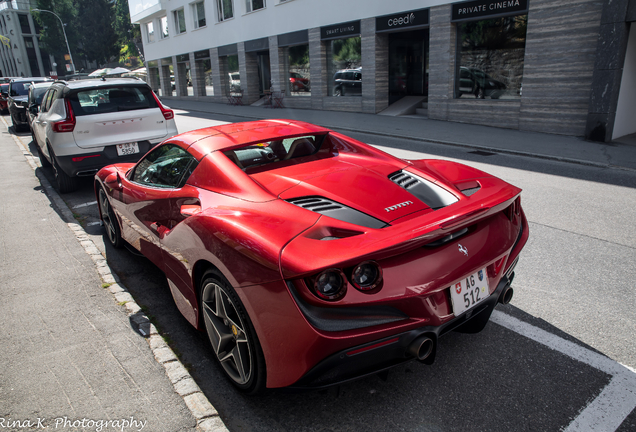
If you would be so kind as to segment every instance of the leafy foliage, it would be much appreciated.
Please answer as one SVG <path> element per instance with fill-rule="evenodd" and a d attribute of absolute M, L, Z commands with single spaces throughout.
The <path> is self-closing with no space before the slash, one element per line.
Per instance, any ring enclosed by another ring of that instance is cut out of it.
<path fill-rule="evenodd" d="M 134 39 L 141 40 L 139 27 L 131 24 L 127 0 L 58 0 L 37 0 L 36 8 L 53 12 L 59 16 L 65 25 L 65 29 L 73 59 L 76 63 L 76 68 L 80 69 L 77 63 L 81 60 L 96 62 L 99 67 L 114 61 L 121 61 L 134 67 L 140 64 L 138 59 L 139 53 Z M 68 54 L 61 25 L 58 19 L 52 13 L 35 11 L 31 14 L 40 26 L 40 43 L 45 50 L 56 58 L 58 63 L 62 63 L 63 56 Z M 63 69 L 58 66 L 58 70 Z"/>

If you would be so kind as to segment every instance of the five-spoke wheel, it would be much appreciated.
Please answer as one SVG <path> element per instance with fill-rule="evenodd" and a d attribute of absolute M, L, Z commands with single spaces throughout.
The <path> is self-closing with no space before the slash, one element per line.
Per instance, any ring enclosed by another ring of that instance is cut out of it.
<path fill-rule="evenodd" d="M 265 376 L 263 356 L 250 321 L 245 310 L 233 289 L 214 274 L 204 279 L 202 286 L 202 300 L 203 316 L 208 336 L 214 352 L 223 369 L 227 375 L 238 388 L 249 393 L 256 393 L 264 387 Z"/>
<path fill-rule="evenodd" d="M 118 223 L 116 219 L 106 193 L 103 188 L 99 187 L 99 200 L 100 216 L 104 226 L 108 238 L 110 242 L 115 248 L 119 248 L 123 245 L 123 241 Z"/>

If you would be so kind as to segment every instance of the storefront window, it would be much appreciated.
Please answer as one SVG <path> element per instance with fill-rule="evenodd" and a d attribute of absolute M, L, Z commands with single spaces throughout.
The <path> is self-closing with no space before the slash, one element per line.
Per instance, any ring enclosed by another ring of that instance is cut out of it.
<path fill-rule="evenodd" d="M 226 56 L 222 62 L 225 76 L 226 76 L 226 94 L 234 93 L 242 91 L 241 86 L 241 79 L 239 70 L 238 55 L 230 55 Z"/>
<path fill-rule="evenodd" d="M 201 67 L 204 79 L 204 86 L 205 90 L 204 96 L 214 96 L 214 91 L 212 78 L 212 74 L 211 63 L 210 59 L 206 59 L 201 62 Z"/>
<path fill-rule="evenodd" d="M 328 42 L 327 49 L 327 73 L 331 80 L 328 90 L 330 96 L 361 96 L 362 92 L 361 46 L 361 39 L 359 36 L 350 38 L 333 40 Z"/>
<path fill-rule="evenodd" d="M 457 98 L 500 99 L 518 99 L 521 95 L 527 23 L 527 14 L 508 17 L 467 22 L 458 24 L 458 69 L 456 76 L 455 92 Z"/>
<path fill-rule="evenodd" d="M 286 57 L 288 64 L 288 89 L 290 95 L 295 96 L 311 96 L 310 74 L 309 45 L 305 43 L 305 45 L 294 46 L 286 48 Z"/>

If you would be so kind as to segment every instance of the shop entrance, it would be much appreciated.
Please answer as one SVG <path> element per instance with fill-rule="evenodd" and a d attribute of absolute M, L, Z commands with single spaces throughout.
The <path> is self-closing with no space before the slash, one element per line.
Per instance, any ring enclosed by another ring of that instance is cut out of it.
<path fill-rule="evenodd" d="M 259 93 L 262 98 L 265 94 L 265 91 L 269 91 L 271 87 L 271 81 L 270 60 L 269 51 L 262 51 L 257 53 L 257 61 L 259 81 Z"/>
<path fill-rule="evenodd" d="M 405 96 L 428 96 L 428 57 L 429 29 L 411 31 L 394 33 L 389 34 L 389 106 Z"/>

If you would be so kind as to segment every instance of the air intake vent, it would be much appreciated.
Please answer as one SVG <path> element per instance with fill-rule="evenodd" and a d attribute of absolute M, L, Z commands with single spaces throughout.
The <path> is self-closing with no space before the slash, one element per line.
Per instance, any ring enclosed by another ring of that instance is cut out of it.
<path fill-rule="evenodd" d="M 287 200 L 290 203 L 311 211 L 331 217 L 335 219 L 361 226 L 377 229 L 382 228 L 389 225 L 384 222 L 359 211 L 323 197 L 315 196 L 311 197 L 300 197 Z"/>
<path fill-rule="evenodd" d="M 408 191 L 431 208 L 435 210 L 445 207 L 458 201 L 457 197 L 441 187 L 425 179 L 405 171 L 399 171 L 389 175 L 389 179 L 399 186 Z"/>
<path fill-rule="evenodd" d="M 407 190 L 410 188 L 419 184 L 419 180 L 406 173 L 403 170 L 398 172 L 390 175 L 389 178 L 390 180 Z"/>

